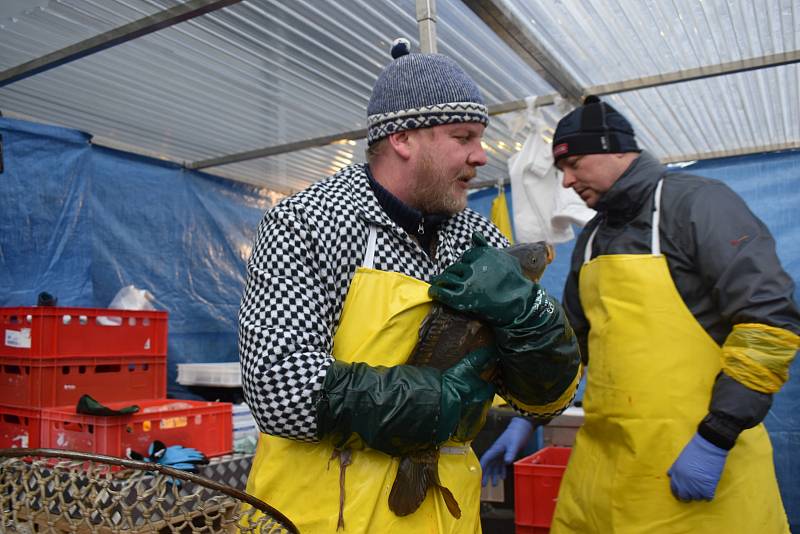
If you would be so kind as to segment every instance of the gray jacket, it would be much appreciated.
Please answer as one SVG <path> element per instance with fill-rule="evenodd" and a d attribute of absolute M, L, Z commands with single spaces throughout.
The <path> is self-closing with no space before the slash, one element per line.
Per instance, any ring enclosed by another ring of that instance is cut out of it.
<path fill-rule="evenodd" d="M 670 173 L 650 154 L 643 152 L 594 207 L 599 212 L 577 239 L 564 292 L 564 307 L 581 345 L 583 360 L 587 364 L 590 358 L 587 348 L 589 325 L 579 301 L 578 281 L 587 239 L 594 229 L 599 226 L 593 245 L 593 257 L 608 254 L 649 254 L 651 245 L 651 222 L 655 188 L 660 178 L 665 177 L 662 193 L 660 231 L 662 252 L 666 257 L 671 276 L 682 299 L 699 323 L 718 344 L 722 345 L 735 324 L 760 323 L 800 333 L 800 313 L 793 299 L 794 283 L 781 266 L 775 251 L 775 242 L 768 229 L 749 209 L 741 198 L 722 182 L 684 173 Z M 705 434 L 718 435 L 714 443 L 729 449 L 740 432 L 757 424 L 765 417 L 771 405 L 771 396 L 751 390 L 721 373 L 714 388 L 709 416 L 703 422 Z"/>

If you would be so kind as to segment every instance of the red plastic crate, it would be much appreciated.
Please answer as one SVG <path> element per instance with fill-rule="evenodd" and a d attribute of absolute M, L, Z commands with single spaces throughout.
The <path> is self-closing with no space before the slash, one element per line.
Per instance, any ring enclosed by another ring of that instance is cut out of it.
<path fill-rule="evenodd" d="M 116 356 L 165 356 L 167 352 L 167 333 L 168 313 L 164 311 L 140 311 L 92 308 L 46 307 L 18 307 L 14 308 L 0 308 L 0 328 L 2 332 L 0 356 L 36 358 L 82 357 L 91 356 L 101 357 Z"/>
<path fill-rule="evenodd" d="M 124 356 L 102 357 L 38 358 L 0 357 L 0 404 L 31 408 L 76 405 L 82 394 L 88 394 L 102 403 L 142 398 L 156 399 L 166 397 L 166 356 Z"/>
<path fill-rule="evenodd" d="M 41 410 L 0 405 L 0 448 L 35 448 L 40 447 L 40 436 Z"/>
<path fill-rule="evenodd" d="M 41 446 L 45 447 L 124 457 L 132 450 L 146 455 L 149 445 L 156 439 L 164 442 L 167 446 L 180 445 L 197 449 L 209 457 L 231 453 L 232 447 L 232 407 L 231 403 L 194 401 L 177 399 L 159 399 L 119 402 L 106 404 L 109 408 L 118 409 L 135 404 L 140 407 L 140 412 L 126 416 L 93 416 L 76 414 L 74 407 L 44 408 L 41 414 Z"/>
<path fill-rule="evenodd" d="M 570 447 L 545 447 L 537 452 L 514 463 L 514 488 L 515 494 L 514 501 L 516 534 L 543 534 L 548 532 L 551 524 L 561 482 L 571 451 Z"/>
<path fill-rule="evenodd" d="M 527 526 L 516 524 L 515 527 L 515 534 L 549 534 L 550 530 L 550 527 L 541 527 Z"/>

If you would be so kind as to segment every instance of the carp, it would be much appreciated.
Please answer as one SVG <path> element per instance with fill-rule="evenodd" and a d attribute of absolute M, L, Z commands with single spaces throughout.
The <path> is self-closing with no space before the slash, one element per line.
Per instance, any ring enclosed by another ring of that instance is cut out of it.
<path fill-rule="evenodd" d="M 443 371 L 451 367 L 467 354 L 476 349 L 494 343 L 492 329 L 473 317 L 433 301 L 431 309 L 421 324 L 417 343 L 406 365 L 429 366 Z M 458 519 L 461 515 L 461 510 L 451 491 L 441 484 L 438 474 L 439 448 L 433 447 L 428 450 L 400 458 L 398 469 L 388 500 L 389 507 L 397 516 L 404 516 L 415 512 L 424 500 L 429 488 L 438 487 L 449 513 Z M 546 267 L 554 257 L 553 248 L 544 241 L 514 245 L 502 250 L 518 259 L 525 276 L 535 282 L 539 281 Z M 459 440 L 470 441 L 481 428 L 465 429 L 459 428 L 455 434 Z M 492 380 L 495 369 L 490 369 L 482 378 Z"/>

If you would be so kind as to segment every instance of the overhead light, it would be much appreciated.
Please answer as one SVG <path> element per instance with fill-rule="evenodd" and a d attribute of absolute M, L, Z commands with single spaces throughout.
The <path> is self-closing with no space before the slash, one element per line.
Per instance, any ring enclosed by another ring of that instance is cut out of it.
<path fill-rule="evenodd" d="M 346 139 L 340 139 L 333 142 L 332 144 L 343 145 L 345 144 L 353 146 L 356 145 L 356 141 L 349 139 L 344 138 Z"/>

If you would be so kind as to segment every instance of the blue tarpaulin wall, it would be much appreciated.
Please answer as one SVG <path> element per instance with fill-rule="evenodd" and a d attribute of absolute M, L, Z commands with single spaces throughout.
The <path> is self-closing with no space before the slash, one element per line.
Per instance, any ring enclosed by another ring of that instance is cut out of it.
<path fill-rule="evenodd" d="M 46 291 L 58 296 L 60 306 L 106 307 L 120 288 L 132 284 L 155 294 L 158 309 L 169 310 L 168 389 L 172 396 L 191 396 L 175 382 L 176 363 L 236 361 L 236 317 L 244 282 L 245 266 L 259 220 L 272 201 L 266 191 L 152 159 L 90 145 L 90 136 L 78 131 L 0 118 L 3 161 L 0 191 L 0 306 L 34 306 L 39 292 Z M 800 151 L 703 161 L 688 167 L 686 171 L 723 180 L 736 190 L 773 232 L 784 267 L 797 281 L 800 269 Z M 775 448 L 776 465 L 784 502 L 794 530 L 800 532 L 800 415 L 800 361 L 794 362 L 790 381 L 777 396 L 766 422 Z M 556 258 L 543 279 L 543 286 L 555 296 L 561 296 L 573 242 L 558 245 Z M 470 195 L 469 205 L 488 216 L 496 190 L 488 189 Z"/>
<path fill-rule="evenodd" d="M 59 306 L 107 307 L 120 288 L 130 285 L 149 290 L 156 298 L 156 308 L 169 311 L 168 394 L 181 397 L 192 396 L 176 382 L 176 363 L 238 361 L 236 338 L 237 313 L 244 283 L 245 263 L 249 255 L 256 226 L 271 203 L 267 192 L 160 161 L 91 145 L 89 135 L 77 131 L 0 118 L 4 162 L 0 185 L 0 306 L 35 306 L 39 292 L 46 291 L 58 297 Z"/>
<path fill-rule="evenodd" d="M 769 228 L 776 240 L 778 254 L 784 268 L 796 282 L 800 277 L 800 150 L 702 161 L 685 167 L 682 171 L 722 180 L 743 197 L 751 209 Z M 800 534 L 800 358 L 796 358 L 790 370 L 790 380 L 775 397 L 773 406 L 765 422 L 774 447 L 776 469 L 783 499 L 793 532 Z M 556 246 L 556 259 L 548 267 L 541 284 L 556 297 L 561 298 L 575 240 Z M 479 191 L 470 195 L 469 206 L 488 217 L 492 202 L 498 191 L 492 188 Z M 512 208 L 510 190 L 505 189 L 510 211 Z M 800 295 L 796 286 L 795 301 Z"/>

